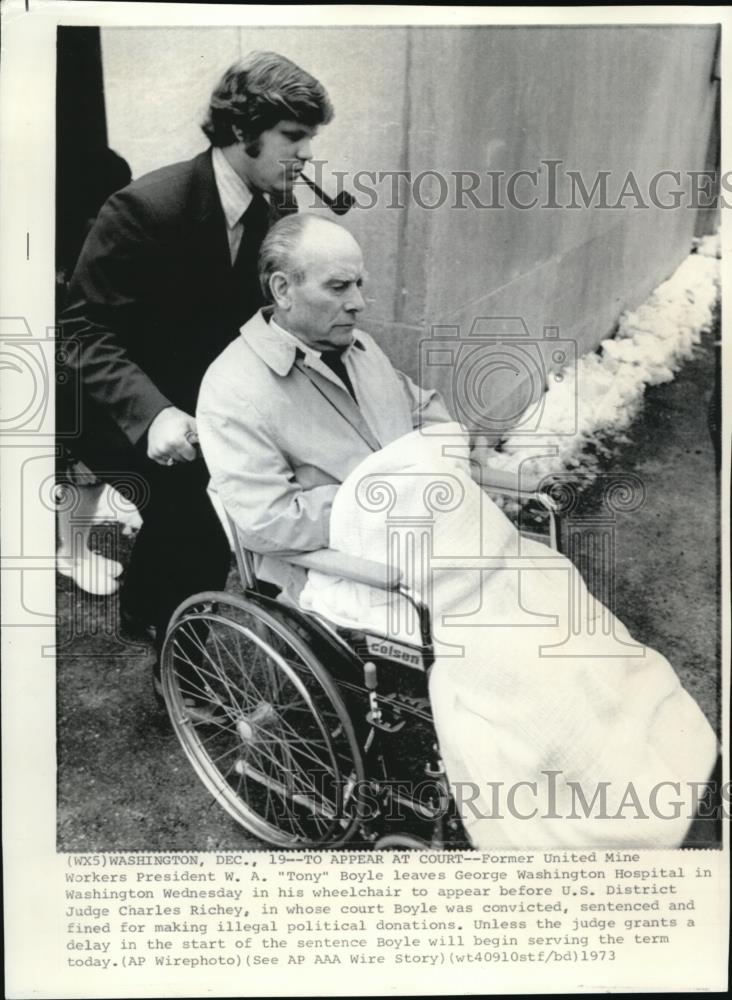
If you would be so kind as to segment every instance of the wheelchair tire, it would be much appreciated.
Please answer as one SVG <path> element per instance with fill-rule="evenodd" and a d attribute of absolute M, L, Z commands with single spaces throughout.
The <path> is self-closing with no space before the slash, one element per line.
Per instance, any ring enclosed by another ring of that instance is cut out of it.
<path fill-rule="evenodd" d="M 379 838 L 374 844 L 374 850 L 395 850 L 407 848 L 408 849 L 429 849 L 431 845 L 429 841 L 423 839 L 409 834 L 388 834 Z"/>
<path fill-rule="evenodd" d="M 212 592 L 195 595 L 177 609 L 168 628 L 161 657 L 163 693 L 172 725 L 194 770 L 218 803 L 249 832 L 266 844 L 282 847 L 309 847 L 340 844 L 349 840 L 359 825 L 359 794 L 364 782 L 363 760 L 352 723 L 331 675 L 276 606 L 252 598 Z"/>

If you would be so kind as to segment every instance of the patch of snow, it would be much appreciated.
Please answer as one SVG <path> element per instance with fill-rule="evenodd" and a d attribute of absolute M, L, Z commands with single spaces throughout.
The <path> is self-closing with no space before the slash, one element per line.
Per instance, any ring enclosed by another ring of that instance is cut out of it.
<path fill-rule="evenodd" d="M 710 328 L 720 291 L 720 234 L 695 240 L 695 249 L 668 280 L 662 283 L 640 307 L 621 316 L 615 336 L 602 341 L 596 352 L 585 354 L 571 367 L 564 370 L 562 380 L 551 384 L 545 395 L 541 419 L 542 437 L 536 441 L 553 454 L 532 458 L 526 458 L 527 435 L 510 435 L 502 442 L 501 451 L 495 450 L 486 457 L 492 467 L 515 471 L 520 467 L 528 473 L 542 476 L 574 470 L 587 485 L 597 472 L 601 456 L 611 452 L 611 444 L 623 441 L 623 434 L 638 414 L 646 387 L 670 381 L 685 361 L 691 359 L 703 333 Z"/>

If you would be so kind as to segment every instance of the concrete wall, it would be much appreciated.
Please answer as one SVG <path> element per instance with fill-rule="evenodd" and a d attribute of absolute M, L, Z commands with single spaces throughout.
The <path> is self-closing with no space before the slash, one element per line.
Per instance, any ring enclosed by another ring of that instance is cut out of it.
<path fill-rule="evenodd" d="M 483 204 L 492 203 L 487 171 L 539 170 L 535 191 L 524 178 L 515 191 L 521 200 L 547 201 L 547 170 L 541 160 L 562 160 L 557 172 L 580 170 L 589 188 L 598 171 L 608 171 L 608 202 L 616 203 L 628 171 L 634 171 L 646 200 L 650 179 L 659 170 L 704 170 L 718 83 L 712 80 L 717 32 L 715 26 L 626 28 L 413 28 L 103 29 L 102 42 L 110 145 L 129 160 L 135 176 L 206 148 L 199 126 L 212 85 L 227 64 L 254 48 L 285 53 L 322 80 L 334 101 L 337 117 L 316 139 L 315 156 L 328 161 L 326 171 L 439 171 L 448 178 L 448 200 L 431 210 L 441 193 L 438 181 L 426 177 L 419 190 L 423 206 L 403 187 L 401 208 L 394 205 L 390 181 L 365 181 L 376 193 L 376 206 L 353 209 L 343 222 L 362 242 L 371 279 L 363 325 L 378 337 L 396 363 L 416 377 L 420 345 L 434 325 L 457 326 L 464 335 L 477 317 L 522 317 L 535 337 L 550 325 L 588 351 L 610 332 L 620 312 L 639 303 L 687 254 L 698 214 L 691 207 L 635 209 L 629 196 L 623 208 L 517 208 L 504 203 L 502 207 L 456 209 L 454 171 L 474 171 L 483 176 L 476 194 Z M 491 381 L 491 396 L 498 408 L 517 388 L 511 373 Z M 446 388 L 449 370 L 422 372 L 422 378 Z M 560 183 L 556 197 L 561 205 L 569 201 L 568 185 Z M 363 207 L 373 199 L 356 191 Z"/>

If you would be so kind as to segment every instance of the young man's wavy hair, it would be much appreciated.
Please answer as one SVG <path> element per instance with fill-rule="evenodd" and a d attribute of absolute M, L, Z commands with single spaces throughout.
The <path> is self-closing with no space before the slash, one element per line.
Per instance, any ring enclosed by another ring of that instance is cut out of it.
<path fill-rule="evenodd" d="M 233 129 L 241 130 L 248 155 L 255 157 L 259 154 L 259 136 L 282 120 L 293 120 L 310 127 L 326 124 L 333 118 L 333 108 L 325 88 L 313 77 L 287 58 L 272 52 L 252 53 L 227 69 L 212 94 L 207 116 L 201 127 L 213 146 L 224 147 L 239 141 Z"/>

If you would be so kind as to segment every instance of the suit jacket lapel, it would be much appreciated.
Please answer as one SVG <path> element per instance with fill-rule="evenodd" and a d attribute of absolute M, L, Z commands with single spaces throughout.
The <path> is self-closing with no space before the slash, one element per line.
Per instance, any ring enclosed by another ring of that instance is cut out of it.
<path fill-rule="evenodd" d="M 211 273 L 220 281 L 223 277 L 225 284 L 231 284 L 231 274 L 232 268 L 225 217 L 220 203 L 209 149 L 197 157 L 194 165 L 193 192 L 197 228 L 202 247 L 206 247 L 206 254 Z"/>
<path fill-rule="evenodd" d="M 359 408 L 346 390 L 310 366 L 304 364 L 301 357 L 295 361 L 294 366 L 307 377 L 315 388 L 351 425 L 374 451 L 378 450 L 382 447 L 364 418 Z"/>
<path fill-rule="evenodd" d="M 212 268 L 223 267 L 226 274 L 233 271 L 228 241 L 226 221 L 219 197 L 212 162 L 212 148 L 195 157 L 193 176 L 193 193 L 194 215 L 208 244 L 213 250 Z M 281 218 L 297 211 L 297 203 L 291 198 L 278 201 L 272 197 L 268 205 L 269 227 Z"/>

